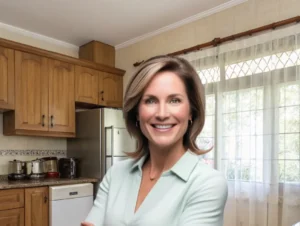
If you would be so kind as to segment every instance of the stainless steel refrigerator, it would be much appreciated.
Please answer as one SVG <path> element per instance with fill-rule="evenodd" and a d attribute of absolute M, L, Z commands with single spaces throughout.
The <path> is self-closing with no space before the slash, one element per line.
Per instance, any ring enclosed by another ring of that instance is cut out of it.
<path fill-rule="evenodd" d="M 99 109 L 88 110 L 76 112 L 76 138 L 67 138 L 67 157 L 74 157 L 79 159 L 79 176 L 84 177 L 92 177 L 99 178 L 101 181 L 109 167 L 117 161 L 121 161 L 127 158 L 124 152 L 131 152 L 135 150 L 136 146 L 136 140 L 129 135 L 125 127 L 122 111 L 117 109 L 103 108 Z"/>

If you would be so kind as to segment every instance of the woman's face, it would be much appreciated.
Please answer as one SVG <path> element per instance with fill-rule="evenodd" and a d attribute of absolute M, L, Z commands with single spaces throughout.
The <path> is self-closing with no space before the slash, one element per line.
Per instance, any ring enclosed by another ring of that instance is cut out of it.
<path fill-rule="evenodd" d="M 183 137 L 186 132 L 188 126 L 188 122 L 191 118 L 190 109 L 190 105 L 185 88 L 184 84 L 176 74 L 172 72 L 162 72 L 154 76 L 154 77 L 146 89 L 139 104 L 137 117 L 142 132 L 148 140 L 150 147 L 162 148 L 179 145 L 183 145 Z"/>

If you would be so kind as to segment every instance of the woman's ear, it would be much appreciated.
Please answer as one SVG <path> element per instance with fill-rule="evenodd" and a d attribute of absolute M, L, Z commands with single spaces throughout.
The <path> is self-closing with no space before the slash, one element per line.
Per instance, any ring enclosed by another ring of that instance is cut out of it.
<path fill-rule="evenodd" d="M 192 120 L 192 114 L 190 112 L 189 119 L 191 122 Z"/>

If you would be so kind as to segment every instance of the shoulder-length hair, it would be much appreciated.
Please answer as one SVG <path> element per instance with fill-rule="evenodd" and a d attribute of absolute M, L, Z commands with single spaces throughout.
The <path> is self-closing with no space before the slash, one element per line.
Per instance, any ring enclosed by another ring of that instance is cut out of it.
<path fill-rule="evenodd" d="M 123 113 L 127 129 L 130 135 L 137 139 L 137 148 L 135 152 L 127 153 L 130 157 L 139 158 L 148 152 L 148 141 L 137 124 L 138 106 L 145 90 L 155 75 L 161 72 L 167 71 L 176 74 L 181 79 L 185 86 L 185 88 L 189 101 L 191 109 L 190 110 L 192 118 L 192 122 L 188 127 L 183 139 L 183 143 L 184 147 L 198 154 L 203 154 L 207 152 L 199 149 L 196 144 L 196 138 L 203 129 L 205 120 L 205 99 L 204 88 L 198 75 L 194 68 L 190 64 L 189 62 L 182 58 L 169 56 L 158 56 L 149 59 L 140 65 L 130 79 L 126 88 L 123 106 Z"/>

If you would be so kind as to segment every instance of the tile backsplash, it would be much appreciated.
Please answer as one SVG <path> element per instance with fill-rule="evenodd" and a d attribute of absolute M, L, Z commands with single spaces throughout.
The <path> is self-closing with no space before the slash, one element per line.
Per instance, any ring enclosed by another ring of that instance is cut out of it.
<path fill-rule="evenodd" d="M 23 161 L 27 161 L 38 158 L 42 157 L 51 156 L 55 156 L 59 158 L 66 157 L 67 143 L 65 138 L 57 138 L 41 137 L 19 136 L 3 136 L 3 113 L 0 113 L 0 175 L 7 174 L 8 172 L 8 162 L 15 159 Z"/>

